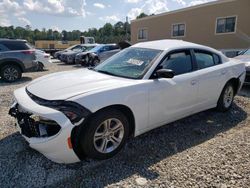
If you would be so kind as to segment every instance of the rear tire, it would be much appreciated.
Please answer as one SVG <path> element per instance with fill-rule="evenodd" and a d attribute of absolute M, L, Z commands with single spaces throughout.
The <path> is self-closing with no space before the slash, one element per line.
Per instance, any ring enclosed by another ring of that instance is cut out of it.
<path fill-rule="evenodd" d="M 18 80 L 22 77 L 22 73 L 20 68 L 18 66 L 14 65 L 6 65 L 2 67 L 0 73 L 1 78 L 5 81 L 8 82 L 13 82 Z"/>
<path fill-rule="evenodd" d="M 127 119 L 124 114 L 117 110 L 109 109 L 110 110 L 101 111 L 94 115 L 86 125 L 87 127 L 81 132 L 80 137 L 80 142 L 81 148 L 86 156 L 93 159 L 97 159 L 102 160 L 110 158 L 117 154 L 123 147 L 129 135 L 129 124 Z"/>
<path fill-rule="evenodd" d="M 223 112 L 228 111 L 232 106 L 235 94 L 234 88 L 232 83 L 230 82 L 228 82 L 223 89 L 217 104 L 217 110 Z"/>

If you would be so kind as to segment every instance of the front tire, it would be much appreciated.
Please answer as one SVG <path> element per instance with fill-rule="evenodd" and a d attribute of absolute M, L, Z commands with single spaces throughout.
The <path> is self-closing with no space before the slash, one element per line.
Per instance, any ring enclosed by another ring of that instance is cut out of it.
<path fill-rule="evenodd" d="M 228 111 L 232 106 L 235 94 L 234 88 L 232 83 L 230 82 L 228 83 L 227 83 L 223 89 L 217 104 L 217 110 L 223 112 Z"/>
<path fill-rule="evenodd" d="M 110 109 L 109 110 L 101 111 L 96 114 L 86 125 L 87 127 L 82 132 L 80 136 L 81 137 L 80 144 L 82 149 L 86 156 L 93 159 L 97 159 L 102 160 L 110 158 L 117 154 L 123 147 L 128 137 L 129 133 L 129 124 L 127 119 L 125 115 L 119 111 Z"/>
<path fill-rule="evenodd" d="M 97 58 L 96 57 L 93 61 L 92 66 L 95 66 L 99 64 L 100 62 L 101 61 Z"/>
<path fill-rule="evenodd" d="M 16 81 L 20 79 L 22 75 L 21 69 L 18 66 L 14 65 L 5 65 L 5 66 L 1 68 L 1 70 L 0 74 L 2 79 L 7 82 L 12 82 Z"/>

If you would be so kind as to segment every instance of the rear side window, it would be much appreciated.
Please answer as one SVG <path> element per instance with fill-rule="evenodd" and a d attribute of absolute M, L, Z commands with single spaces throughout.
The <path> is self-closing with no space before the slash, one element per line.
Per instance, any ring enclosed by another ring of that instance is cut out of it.
<path fill-rule="evenodd" d="M 3 44 L 10 50 L 27 50 L 32 48 L 27 44 L 29 43 L 21 42 L 4 42 Z"/>
<path fill-rule="evenodd" d="M 196 50 L 193 52 L 195 52 L 195 56 L 198 69 L 202 69 L 214 66 L 215 65 L 221 64 L 220 63 L 220 57 L 218 55 L 208 52 Z"/>
<path fill-rule="evenodd" d="M 178 75 L 190 72 L 192 71 L 192 61 L 190 51 L 186 50 L 182 51 L 180 51 L 172 53 L 163 61 L 160 67 L 164 69 L 170 69 L 174 71 L 175 75 Z"/>

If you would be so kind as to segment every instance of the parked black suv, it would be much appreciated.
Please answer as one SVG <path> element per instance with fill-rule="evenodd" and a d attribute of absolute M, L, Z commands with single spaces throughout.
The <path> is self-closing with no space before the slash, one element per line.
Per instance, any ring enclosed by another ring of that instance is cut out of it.
<path fill-rule="evenodd" d="M 33 48 L 28 44 L 26 40 L 6 39 L 0 39 L 0 77 L 5 81 L 9 82 L 13 82 L 21 78 L 23 72 L 35 71 L 37 67 L 37 63 L 35 60 L 35 52 Z"/>

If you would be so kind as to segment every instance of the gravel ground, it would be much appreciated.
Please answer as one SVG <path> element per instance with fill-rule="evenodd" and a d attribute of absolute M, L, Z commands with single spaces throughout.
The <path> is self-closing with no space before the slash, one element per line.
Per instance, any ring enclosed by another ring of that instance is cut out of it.
<path fill-rule="evenodd" d="M 9 84 L 0 82 L 0 187 L 105 187 L 198 187 L 218 187 L 222 188 L 231 187 L 250 187 L 250 87 L 245 87 L 236 98 L 232 110 L 226 113 L 221 113 L 211 110 L 197 114 L 154 130 L 138 137 L 130 139 L 124 150 L 113 158 L 105 161 L 85 161 L 78 163 L 69 165 L 57 164 L 50 161 L 37 152 L 29 148 L 14 126 L 14 120 L 7 113 L 12 101 L 12 92 L 16 89 L 26 84 L 33 79 L 49 73 L 74 69 L 79 67 L 67 66 L 59 63 L 50 66 L 48 71 L 32 73 L 26 73 L 20 82 Z"/>

